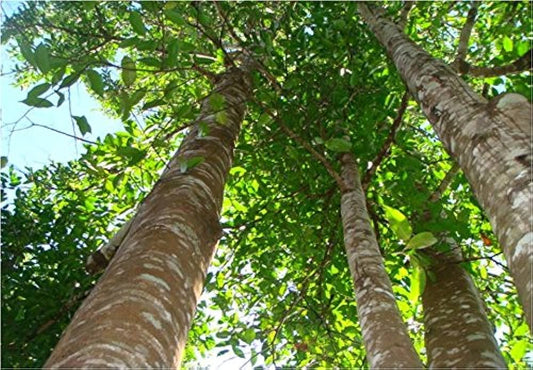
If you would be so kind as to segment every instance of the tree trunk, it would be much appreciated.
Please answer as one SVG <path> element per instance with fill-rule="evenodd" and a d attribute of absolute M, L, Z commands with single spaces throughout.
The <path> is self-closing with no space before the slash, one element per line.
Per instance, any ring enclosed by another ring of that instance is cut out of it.
<path fill-rule="evenodd" d="M 221 233 L 219 218 L 225 181 L 233 158 L 233 149 L 245 111 L 245 101 L 249 98 L 251 81 L 247 70 L 235 68 L 219 76 L 212 95 L 203 101 L 201 113 L 160 179 L 142 204 L 120 248 L 96 286 L 77 312 L 44 367 L 51 368 L 111 367 L 116 368 L 178 368 L 198 299 L 202 291 L 206 273 Z M 204 158 L 203 162 L 192 167 L 191 158 Z"/>
<path fill-rule="evenodd" d="M 390 280 L 386 272 L 376 238 L 372 229 L 366 208 L 365 197 L 361 186 L 359 174 L 352 154 L 345 153 L 342 157 L 342 172 L 345 189 L 341 199 L 341 210 L 344 233 L 344 242 L 350 269 L 354 283 L 358 315 L 368 360 L 371 368 L 424 368 L 413 346 L 399 312 L 393 292 Z"/>
<path fill-rule="evenodd" d="M 451 253 L 447 254 L 431 252 L 432 265 L 429 270 L 431 277 L 427 279 L 426 286 L 422 296 L 425 330 L 425 339 L 429 368 L 470 368 L 474 369 L 489 368 L 508 368 L 501 354 L 476 287 L 468 273 L 459 264 L 462 256 L 459 249 L 455 248 Z"/>
<path fill-rule="evenodd" d="M 488 102 L 469 88 L 463 80 L 442 62 L 432 57 L 406 37 L 394 23 L 382 16 L 382 12 L 373 9 L 367 3 L 358 3 L 359 11 L 377 38 L 386 49 L 412 94 L 419 103 L 423 111 L 450 154 L 457 161 L 467 177 L 478 200 L 487 214 L 504 253 L 523 305 L 527 321 L 532 326 L 532 300 L 530 274 L 533 257 L 533 233 L 530 226 L 533 222 L 533 217 L 530 211 L 533 185 L 531 178 L 531 104 L 520 94 L 505 94 Z"/>

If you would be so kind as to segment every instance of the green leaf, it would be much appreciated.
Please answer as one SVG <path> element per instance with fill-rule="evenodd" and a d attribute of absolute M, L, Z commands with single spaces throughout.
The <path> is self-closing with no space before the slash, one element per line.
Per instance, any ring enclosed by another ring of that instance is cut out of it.
<path fill-rule="evenodd" d="M 130 97 L 129 99 L 129 103 L 132 107 L 136 105 L 138 102 L 142 100 L 146 93 L 146 90 L 142 89 L 135 91 Z"/>
<path fill-rule="evenodd" d="M 414 266 L 411 270 L 410 280 L 410 284 L 409 299 L 412 304 L 416 304 L 419 298 L 423 292 L 425 288 L 426 282 L 426 277 L 424 269 L 419 266 Z"/>
<path fill-rule="evenodd" d="M 24 100 L 21 102 L 29 106 L 41 108 L 45 108 L 52 107 L 53 103 L 45 99 L 36 97 L 29 97 Z"/>
<path fill-rule="evenodd" d="M 140 13 L 134 11 L 129 14 L 129 21 L 133 29 L 136 33 L 140 35 L 144 35 L 146 33 L 146 29 Z"/>
<path fill-rule="evenodd" d="M 99 73 L 91 69 L 86 71 L 86 74 L 88 78 L 90 87 L 97 95 L 102 96 L 103 96 L 104 90 L 104 85 L 102 77 Z"/>
<path fill-rule="evenodd" d="M 117 148 L 117 154 L 128 159 L 129 159 L 128 165 L 131 166 L 136 164 L 142 160 L 146 155 L 146 151 L 137 149 L 130 146 L 126 146 L 122 147 Z"/>
<path fill-rule="evenodd" d="M 502 39 L 502 43 L 503 49 L 507 52 L 511 52 L 513 49 L 513 42 L 508 36 L 504 36 L 503 41 Z"/>
<path fill-rule="evenodd" d="M 175 24 L 179 26 L 182 26 L 186 24 L 180 13 L 176 11 L 170 9 L 166 9 L 164 12 L 165 17 L 170 21 Z"/>
<path fill-rule="evenodd" d="M 43 83 L 36 86 L 29 91 L 27 95 L 27 98 L 37 98 L 49 89 L 51 85 L 50 83 Z"/>
<path fill-rule="evenodd" d="M 215 119 L 217 123 L 222 125 L 226 125 L 228 122 L 227 112 L 225 111 L 219 111 L 219 112 L 215 114 Z"/>
<path fill-rule="evenodd" d="M 411 238 L 412 233 L 412 229 L 410 224 L 406 217 L 403 213 L 398 210 L 388 206 L 384 206 L 385 212 L 385 216 L 390 224 L 391 228 L 398 238 L 406 242 Z"/>
<path fill-rule="evenodd" d="M 77 81 L 80 76 L 81 75 L 77 72 L 74 73 L 64 78 L 59 87 L 60 89 L 63 88 L 68 87 L 72 85 Z"/>
<path fill-rule="evenodd" d="M 86 133 L 91 133 L 91 128 L 85 116 L 72 116 L 76 122 L 77 125 L 83 137 Z"/>
<path fill-rule="evenodd" d="M 438 241 L 434 235 L 430 232 L 422 232 L 413 236 L 408 242 L 406 247 L 410 249 L 421 249 L 426 248 L 438 242 Z"/>
<path fill-rule="evenodd" d="M 47 73 L 50 69 L 50 56 L 48 48 L 43 44 L 39 44 L 36 49 L 35 52 L 35 61 L 37 65 L 37 66 L 42 73 Z"/>
<path fill-rule="evenodd" d="M 147 102 L 143 105 L 142 110 L 146 110 L 154 107 L 159 106 L 165 103 L 165 100 L 163 99 L 156 99 Z"/>
<path fill-rule="evenodd" d="M 56 105 L 58 107 L 62 105 L 65 100 L 65 95 L 62 93 L 58 91 L 56 91 L 56 93 L 59 97 L 59 98 Z"/>
<path fill-rule="evenodd" d="M 7 156 L 1 156 L 0 159 L 0 168 L 4 168 L 8 164 L 8 160 Z"/>
<path fill-rule="evenodd" d="M 518 341 L 513 345 L 511 349 L 510 354 L 514 361 L 518 363 L 523 358 L 527 351 L 528 345 L 529 344 L 527 339 L 523 339 L 519 341 Z"/>
<path fill-rule="evenodd" d="M 241 336 L 240 336 L 242 340 L 248 344 L 250 344 L 252 343 L 256 336 L 255 330 L 253 328 L 249 328 L 242 332 Z"/>
<path fill-rule="evenodd" d="M 157 68 L 161 68 L 161 62 L 159 59 L 152 57 L 146 57 L 138 60 L 138 62 L 145 64 L 145 65 Z"/>
<path fill-rule="evenodd" d="M 33 66 L 37 68 L 37 66 L 34 53 L 31 47 L 31 45 L 23 40 L 18 40 L 17 42 L 22 55 L 26 61 L 32 65 Z"/>
<path fill-rule="evenodd" d="M 236 345 L 233 345 L 232 347 L 233 351 L 237 356 L 241 358 L 245 358 L 244 352 Z"/>
<path fill-rule="evenodd" d="M 135 67 L 135 63 L 130 57 L 126 56 L 125 55 L 122 59 L 121 63 L 122 71 L 121 75 L 123 83 L 127 86 L 131 86 L 135 81 L 137 76 L 136 74 Z"/>
<path fill-rule="evenodd" d="M 343 153 L 344 152 L 350 152 L 352 148 L 352 144 L 347 140 L 339 138 L 332 138 L 328 140 L 327 140 L 324 144 L 326 148 L 335 152 Z"/>

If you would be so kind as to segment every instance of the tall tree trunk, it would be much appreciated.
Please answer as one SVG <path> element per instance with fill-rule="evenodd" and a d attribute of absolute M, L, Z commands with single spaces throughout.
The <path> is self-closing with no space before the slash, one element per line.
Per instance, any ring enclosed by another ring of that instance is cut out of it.
<path fill-rule="evenodd" d="M 77 312 L 45 366 L 52 368 L 110 367 L 117 368 L 179 368 L 188 332 L 204 282 L 205 276 L 221 233 L 219 218 L 225 181 L 233 158 L 233 149 L 245 111 L 245 101 L 249 98 L 251 81 L 247 69 L 234 68 L 219 77 L 211 96 L 216 94 L 217 99 L 205 99 L 199 116 L 158 182 L 142 204 L 120 248 L 96 286 Z M 201 156 L 204 161 L 192 168 L 186 168 L 186 162 Z M 213 100 L 221 101 L 220 95 L 225 99 L 222 110 Z"/>
<path fill-rule="evenodd" d="M 399 312 L 393 292 L 390 280 L 386 272 L 376 238 L 370 223 L 366 207 L 366 203 L 355 161 L 352 154 L 347 153 L 342 155 L 342 173 L 345 190 L 342 195 L 341 202 L 341 210 L 344 233 L 344 242 L 355 289 L 358 315 L 368 360 L 371 368 L 422 368 L 423 366 L 413 346 Z"/>
<path fill-rule="evenodd" d="M 428 278 L 422 298 L 424 312 L 425 340 L 429 368 L 506 368 L 507 366 L 501 354 L 478 292 L 469 274 L 463 269 L 459 263 L 462 258 L 460 250 L 456 248 L 447 254 L 431 252 L 432 265 L 429 269 L 432 278 Z"/>
<path fill-rule="evenodd" d="M 423 111 L 450 154 L 455 158 L 467 177 L 478 200 L 487 214 L 504 252 L 522 302 L 528 323 L 532 326 L 532 285 L 530 279 L 531 264 L 533 260 L 533 233 L 530 226 L 533 222 L 531 207 L 533 183 L 531 179 L 531 104 L 520 94 L 505 94 L 488 102 L 469 88 L 463 80 L 441 61 L 434 58 L 407 38 L 394 23 L 384 17 L 381 10 L 376 10 L 366 3 L 358 3 L 359 11 L 377 38 L 386 49 L 412 94 L 419 103 Z"/>

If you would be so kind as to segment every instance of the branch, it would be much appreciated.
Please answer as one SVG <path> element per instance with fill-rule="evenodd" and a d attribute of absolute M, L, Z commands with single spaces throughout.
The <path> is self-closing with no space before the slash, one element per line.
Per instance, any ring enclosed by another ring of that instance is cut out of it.
<path fill-rule="evenodd" d="M 531 49 L 522 56 L 515 61 L 509 64 L 503 66 L 489 67 L 483 67 L 471 65 L 465 62 L 464 61 L 463 68 L 462 73 L 477 77 L 495 77 L 503 75 L 519 73 L 527 71 L 533 71 L 532 60 L 533 49 Z"/>
<path fill-rule="evenodd" d="M 461 31 L 457 52 L 457 55 L 454 62 L 452 64 L 453 68 L 461 72 L 462 68 L 464 62 L 465 64 L 466 54 L 468 49 L 468 45 L 471 34 L 475 21 L 477 14 L 477 10 L 479 3 L 475 2 L 471 2 L 471 7 L 468 12 L 466 21 Z"/>
<path fill-rule="evenodd" d="M 389 133 L 379 152 L 376 156 L 372 162 L 373 164 L 371 168 L 366 172 L 361 182 L 362 186 L 364 192 L 366 192 L 372 177 L 375 173 L 377 169 L 388 153 L 403 119 L 403 116 L 406 110 L 408 104 L 409 98 L 409 93 L 406 91 L 403 96 L 398 111 L 396 118 L 394 120 Z"/>
<path fill-rule="evenodd" d="M 397 23 L 398 27 L 403 31 L 405 28 L 407 21 L 408 15 L 410 11 L 414 4 L 414 2 L 410 1 L 405 1 L 403 6 L 401 10 L 399 19 Z"/>

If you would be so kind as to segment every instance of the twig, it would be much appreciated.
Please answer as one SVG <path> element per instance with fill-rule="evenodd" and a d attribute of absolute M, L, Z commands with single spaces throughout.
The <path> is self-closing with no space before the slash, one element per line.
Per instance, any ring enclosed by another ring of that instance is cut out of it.
<path fill-rule="evenodd" d="M 47 129 L 55 132 L 75 139 L 86 143 L 95 145 L 98 144 L 94 142 L 89 140 L 85 139 L 79 137 L 59 130 L 51 127 L 33 122 L 30 118 L 26 117 L 26 118 L 31 124 L 31 126 L 20 129 L 15 130 L 15 131 L 19 131 L 28 129 L 32 127 L 39 127 Z"/>

